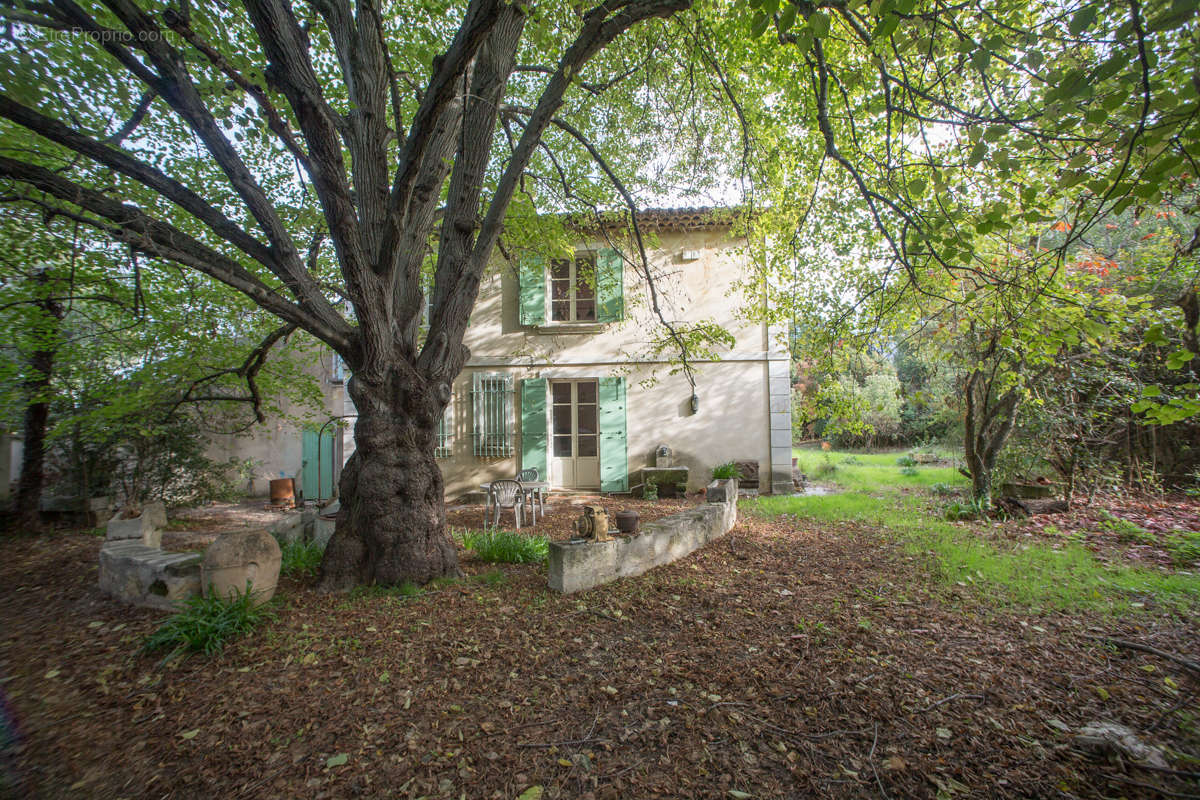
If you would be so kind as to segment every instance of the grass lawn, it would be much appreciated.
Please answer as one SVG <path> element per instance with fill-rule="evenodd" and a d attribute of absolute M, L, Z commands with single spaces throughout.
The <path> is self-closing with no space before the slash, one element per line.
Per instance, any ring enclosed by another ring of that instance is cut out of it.
<path fill-rule="evenodd" d="M 100 540 L 83 532 L 0 540 L 0 786 L 0 797 L 458 798 L 616 798 L 989 797 L 1141 798 L 1196 795 L 1200 758 L 1200 678 L 1169 658 L 1106 642 L 1105 636 L 1197 660 L 1196 582 L 1183 571 L 1108 565 L 1077 543 L 1045 544 L 1009 527 L 942 521 L 937 511 L 948 499 L 923 487 L 961 482 L 952 469 L 925 466 L 903 475 L 895 457 L 834 454 L 828 481 L 846 488 L 840 495 L 743 500 L 735 529 L 686 558 L 643 575 L 566 597 L 547 590 L 541 542 L 528 535 L 457 533 L 465 578 L 328 595 L 315 591 L 309 553 L 297 553 L 264 622 L 210 656 L 170 657 L 141 650 L 163 615 L 117 605 L 99 592 L 95 573 Z M 1075 745 L 1075 734 L 1099 720 L 1120 722 L 1161 753 L 1171 771 L 1153 770 Z M 539 533 L 564 528 L 576 510 L 560 502 Z M 453 512 L 474 525 L 481 508 Z M 605 498 L 611 511 L 625 500 Z"/>
<path fill-rule="evenodd" d="M 1002 522 L 949 522 L 939 518 L 939 507 L 968 484 L 954 466 L 899 466 L 903 452 L 867 454 L 795 449 L 801 470 L 818 482 L 838 486 L 843 492 L 829 495 L 761 497 L 750 506 L 752 512 L 769 517 L 784 515 L 830 523 L 853 522 L 869 526 L 913 553 L 932 553 L 943 580 L 974 587 L 993 603 L 1013 602 L 1033 609 L 1090 609 L 1112 614 L 1133 612 L 1155 603 L 1181 609 L 1200 603 L 1200 574 L 1104 563 L 1081 543 L 1069 540 L 1050 543 L 1014 541 L 996 534 L 1006 528 Z M 914 491 L 933 488 L 939 493 Z"/>

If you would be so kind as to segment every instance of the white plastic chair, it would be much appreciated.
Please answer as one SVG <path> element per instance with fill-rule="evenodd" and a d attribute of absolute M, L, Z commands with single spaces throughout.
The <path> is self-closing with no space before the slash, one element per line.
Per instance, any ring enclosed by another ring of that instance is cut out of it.
<path fill-rule="evenodd" d="M 513 508 L 514 516 L 517 530 L 520 530 L 523 520 L 524 498 L 524 491 L 520 483 L 514 480 L 495 480 L 491 485 L 492 502 L 495 509 L 493 528 L 498 526 L 502 508 Z"/>
<path fill-rule="evenodd" d="M 544 517 L 544 505 L 543 490 L 540 488 L 530 488 L 525 490 L 532 513 L 533 522 L 535 525 L 539 511 Z M 538 468 L 529 468 L 520 471 L 515 479 L 519 482 L 535 482 L 539 480 L 540 474 Z"/>

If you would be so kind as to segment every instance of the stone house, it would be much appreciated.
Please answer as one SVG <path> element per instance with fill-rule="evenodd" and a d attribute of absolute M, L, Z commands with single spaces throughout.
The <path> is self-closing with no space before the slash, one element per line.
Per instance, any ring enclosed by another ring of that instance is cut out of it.
<path fill-rule="evenodd" d="M 785 334 L 738 313 L 746 301 L 736 286 L 748 267 L 745 242 L 733 234 L 729 218 L 701 208 L 644 211 L 639 225 L 654 244 L 648 251 L 663 316 L 669 321 L 713 321 L 731 333 L 734 344 L 710 359 L 697 359 L 694 389 L 681 370 L 654 312 L 640 268 L 601 233 L 581 233 L 575 252 L 525 256 L 516 264 L 503 261 L 483 281 L 464 341 L 472 355 L 455 382 L 439 435 L 438 459 L 450 499 L 479 492 L 481 484 L 535 466 L 555 489 L 609 492 L 637 490 L 643 467 L 654 467 L 658 449 L 668 447 L 675 465 L 688 467 L 688 490 L 707 485 L 714 465 L 729 461 L 750 461 L 758 466 L 760 491 L 791 491 L 791 440 L 789 366 Z M 269 430 L 238 448 L 249 457 L 263 461 L 263 478 L 295 474 L 307 497 L 331 498 L 340 466 L 353 451 L 353 407 L 345 393 L 336 357 L 323 362 L 329 414 L 324 430 Z"/>

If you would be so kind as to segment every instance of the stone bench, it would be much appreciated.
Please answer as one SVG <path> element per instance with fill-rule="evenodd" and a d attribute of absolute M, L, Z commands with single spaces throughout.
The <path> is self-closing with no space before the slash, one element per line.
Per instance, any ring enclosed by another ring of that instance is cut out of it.
<path fill-rule="evenodd" d="M 628 537 L 618 537 L 606 542 L 554 542 L 549 545 L 549 587 L 564 594 L 588 589 L 624 577 L 639 575 L 655 567 L 672 562 L 687 555 L 729 531 L 736 522 L 737 480 L 713 481 L 707 488 L 706 502 L 694 508 L 645 524 L 639 534 Z"/>
<path fill-rule="evenodd" d="M 176 553 L 145 545 L 138 539 L 107 541 L 100 550 L 99 579 L 100 588 L 117 599 L 131 604 L 173 611 L 177 605 L 201 593 L 201 555 L 196 553 Z"/>

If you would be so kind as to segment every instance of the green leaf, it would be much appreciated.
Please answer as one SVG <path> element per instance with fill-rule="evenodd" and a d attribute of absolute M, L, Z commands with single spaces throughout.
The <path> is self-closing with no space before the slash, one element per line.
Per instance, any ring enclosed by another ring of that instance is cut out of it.
<path fill-rule="evenodd" d="M 815 37 L 819 39 L 823 39 L 828 35 L 830 28 L 830 18 L 829 13 L 819 10 L 813 12 L 809 19 L 809 24 Z"/>
<path fill-rule="evenodd" d="M 1166 363 L 1167 369 L 1175 370 L 1179 370 L 1194 358 L 1195 354 L 1186 349 L 1180 349 L 1169 356 Z"/>
<path fill-rule="evenodd" d="M 348 761 L 348 753 L 340 753 L 329 758 L 326 762 L 326 767 L 331 768 L 345 765 Z"/>
<path fill-rule="evenodd" d="M 517 800 L 541 800 L 545 789 L 540 785 L 533 785 L 524 790 L 518 797 Z"/>
<path fill-rule="evenodd" d="M 1154 324 L 1148 328 L 1144 336 L 1144 342 L 1149 345 L 1164 345 L 1169 344 L 1169 339 L 1164 335 L 1162 324 Z"/>
<path fill-rule="evenodd" d="M 968 165 L 974 167 L 981 163 L 987 154 L 988 148 L 985 142 L 980 141 L 973 148 L 968 158 Z"/>
<path fill-rule="evenodd" d="M 1068 29 L 1071 34 L 1077 36 L 1090 27 L 1095 20 L 1097 15 L 1097 8 L 1093 5 L 1084 5 L 1074 16 L 1069 24 Z"/>
<path fill-rule="evenodd" d="M 924 196 L 927 188 L 927 184 L 925 180 L 917 178 L 909 182 L 908 187 L 909 193 L 914 197 L 918 198 Z"/>
<path fill-rule="evenodd" d="M 770 19 L 764 12 L 758 10 L 751 21 L 750 34 L 752 38 L 757 38 L 765 32 L 768 26 Z"/>
<path fill-rule="evenodd" d="M 1151 32 L 1161 32 L 1178 28 L 1186 24 L 1200 9 L 1193 0 L 1176 0 L 1168 10 L 1149 21 L 1148 28 Z"/>
<path fill-rule="evenodd" d="M 899 22 L 899 18 L 893 14 L 888 14 L 879 20 L 872 33 L 872 39 L 883 39 L 888 37 L 897 29 Z"/>
<path fill-rule="evenodd" d="M 1160 387 L 1152 385 L 1148 385 L 1143 388 L 1141 393 L 1143 397 L 1157 397 L 1161 395 L 1162 391 Z"/>
<path fill-rule="evenodd" d="M 778 27 L 781 32 L 787 32 L 792 28 L 795 22 L 798 8 L 789 2 L 780 15 L 778 22 Z"/>

